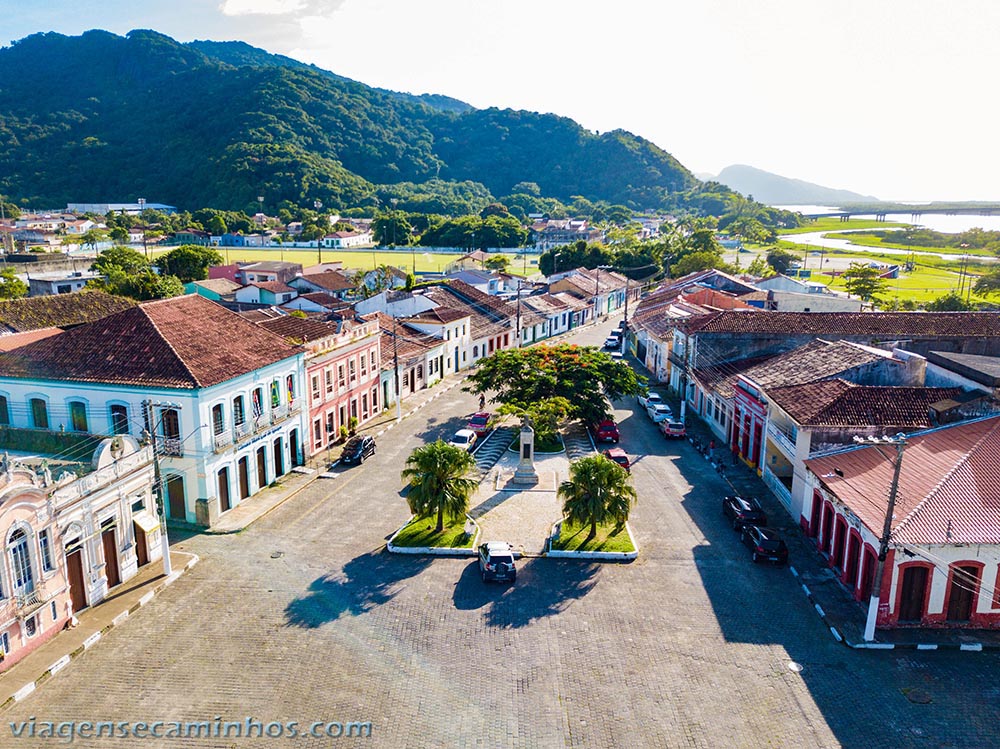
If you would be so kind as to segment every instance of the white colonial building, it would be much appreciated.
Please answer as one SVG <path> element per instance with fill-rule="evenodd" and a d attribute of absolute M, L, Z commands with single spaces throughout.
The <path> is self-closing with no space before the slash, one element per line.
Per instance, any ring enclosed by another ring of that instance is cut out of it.
<path fill-rule="evenodd" d="M 219 516 L 303 462 L 304 350 L 198 295 L 149 302 L 0 355 L 0 423 L 36 430 L 102 435 L 154 433 L 162 462 L 167 514 L 172 519 L 211 526 Z"/>

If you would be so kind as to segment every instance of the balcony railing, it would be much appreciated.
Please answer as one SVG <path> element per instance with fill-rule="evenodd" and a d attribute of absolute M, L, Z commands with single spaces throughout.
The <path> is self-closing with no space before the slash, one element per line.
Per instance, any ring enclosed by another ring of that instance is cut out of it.
<path fill-rule="evenodd" d="M 796 437 L 779 428 L 775 423 L 769 421 L 767 431 L 768 437 L 784 451 L 789 458 L 794 458 L 796 451 Z"/>
<path fill-rule="evenodd" d="M 163 438 L 159 445 L 161 454 L 168 456 L 179 457 L 183 457 L 183 441 L 179 438 Z"/>
<path fill-rule="evenodd" d="M 19 593 L 15 595 L 15 607 L 19 616 L 25 616 L 29 615 L 46 603 L 47 597 L 44 592 L 37 587 L 32 590 L 24 593 Z"/>
<path fill-rule="evenodd" d="M 781 479 L 765 465 L 762 471 L 762 477 L 765 483 L 775 495 L 787 508 L 791 508 L 791 494 L 790 490 Z"/>
<path fill-rule="evenodd" d="M 243 441 L 298 413 L 301 408 L 301 398 L 289 404 L 282 404 L 254 418 L 235 425 L 232 431 L 226 431 L 213 435 L 214 451 L 221 452 L 233 445 Z"/>

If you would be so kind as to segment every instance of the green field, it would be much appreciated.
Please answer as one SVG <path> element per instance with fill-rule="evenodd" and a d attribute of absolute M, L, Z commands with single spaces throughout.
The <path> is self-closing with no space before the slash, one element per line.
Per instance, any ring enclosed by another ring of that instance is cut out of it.
<path fill-rule="evenodd" d="M 436 518 L 414 519 L 397 534 L 392 540 L 393 546 L 406 547 L 427 547 L 472 548 L 473 537 L 466 534 L 465 529 L 466 517 L 452 519 L 447 518 L 442 533 L 436 533 Z"/>
<path fill-rule="evenodd" d="M 868 235 L 852 234 L 848 236 L 840 236 L 835 231 L 822 236 L 837 239 L 846 239 L 852 243 L 857 245 L 878 248 L 880 247 L 933 253 L 948 254 L 959 256 L 966 254 L 972 256 L 995 257 L 994 253 L 987 248 L 930 247 L 916 246 L 900 242 L 893 242 L 889 236 L 884 238 Z"/>
<path fill-rule="evenodd" d="M 613 523 L 598 525 L 597 534 L 594 538 L 587 540 L 590 528 L 589 524 L 579 525 L 572 523 L 568 520 L 564 520 L 561 525 L 559 538 L 553 541 L 552 548 L 558 550 L 583 551 L 620 552 L 628 553 L 636 550 L 625 528 L 618 530 Z"/>
<path fill-rule="evenodd" d="M 781 230 L 779 234 L 793 234 L 808 233 L 820 231 L 839 231 L 863 229 L 878 229 L 900 227 L 906 227 L 910 224 L 889 222 L 880 222 L 869 219 L 851 219 L 845 222 L 836 217 L 824 217 L 810 221 L 798 228 Z"/>

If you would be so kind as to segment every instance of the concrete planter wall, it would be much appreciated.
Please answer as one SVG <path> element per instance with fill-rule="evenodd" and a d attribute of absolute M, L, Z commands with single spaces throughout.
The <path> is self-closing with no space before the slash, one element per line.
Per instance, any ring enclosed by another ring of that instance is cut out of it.
<path fill-rule="evenodd" d="M 395 531 L 387 543 L 387 550 L 392 553 L 415 555 L 425 555 L 455 557 L 472 557 L 477 555 L 477 546 L 481 532 L 478 523 L 467 514 L 466 518 L 476 526 L 471 548 L 439 547 L 403 547 L 394 545 L 393 541 L 403 529 L 407 527 L 415 516 L 411 515 L 410 519 Z"/>
<path fill-rule="evenodd" d="M 562 519 L 553 525 L 547 546 L 546 557 L 597 561 L 631 561 L 637 558 L 639 551 L 639 547 L 631 531 L 630 525 L 626 521 L 625 528 L 635 550 L 631 552 L 572 551 L 566 550 L 556 550 L 552 548 L 553 540 L 558 538 L 562 522 Z"/>

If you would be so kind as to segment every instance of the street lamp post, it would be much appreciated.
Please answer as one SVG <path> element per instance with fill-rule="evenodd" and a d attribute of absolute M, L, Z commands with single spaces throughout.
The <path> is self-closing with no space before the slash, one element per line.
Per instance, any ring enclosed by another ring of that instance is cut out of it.
<path fill-rule="evenodd" d="M 264 195 L 258 195 L 257 200 L 259 204 L 259 211 L 260 217 L 259 221 L 260 225 L 260 233 L 261 237 L 260 241 L 260 245 L 263 249 L 264 243 L 264 236 L 265 226 L 263 210 Z"/>
<path fill-rule="evenodd" d="M 317 237 L 318 259 L 318 264 L 322 266 L 322 245 L 323 237 Z M 322 209 L 323 205 L 321 201 L 317 199 L 313 203 L 314 209 L 318 212 Z"/>
<path fill-rule="evenodd" d="M 146 201 L 144 198 L 140 197 L 137 201 L 139 208 L 139 215 L 141 222 L 143 246 L 146 258 L 149 259 L 146 234 L 146 226 L 144 217 L 144 213 Z"/>
<path fill-rule="evenodd" d="M 522 348 L 521 319 L 521 299 L 520 301 L 522 283 L 519 279 L 517 283 L 516 312 L 516 324 L 517 344 L 518 348 Z"/>
<path fill-rule="evenodd" d="M 394 370 L 396 410 L 396 419 L 397 423 L 401 421 L 401 397 L 398 354 L 398 349 L 397 342 L 398 338 L 397 327 L 397 319 L 395 315 L 393 317 L 393 348 Z"/>

